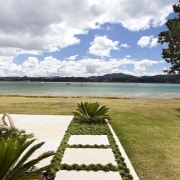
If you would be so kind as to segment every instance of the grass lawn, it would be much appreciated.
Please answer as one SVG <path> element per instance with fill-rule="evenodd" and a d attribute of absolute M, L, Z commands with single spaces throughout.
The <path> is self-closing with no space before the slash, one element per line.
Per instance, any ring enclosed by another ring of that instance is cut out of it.
<path fill-rule="evenodd" d="M 0 113 L 4 113 L 7 112 L 11 114 L 15 113 L 28 114 L 50 114 L 71 115 L 75 110 L 77 103 L 86 101 L 91 102 L 98 102 L 102 105 L 105 105 L 110 108 L 109 113 L 112 119 L 111 124 L 125 149 L 137 173 L 142 180 L 174 180 L 179 179 L 180 175 L 180 103 L 180 99 L 142 99 L 98 98 L 71 98 L 53 97 L 55 98 L 47 97 L 29 97 L 7 96 L 0 96 Z"/>

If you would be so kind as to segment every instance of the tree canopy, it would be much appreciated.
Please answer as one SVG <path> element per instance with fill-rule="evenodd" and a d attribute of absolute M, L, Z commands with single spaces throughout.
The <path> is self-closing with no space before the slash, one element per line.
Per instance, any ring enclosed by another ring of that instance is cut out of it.
<path fill-rule="evenodd" d="M 166 61 L 166 62 L 171 64 L 170 69 L 164 71 L 170 74 L 180 74 L 180 0 L 179 1 L 179 3 L 174 5 L 173 6 L 173 10 L 174 12 L 177 16 L 172 19 L 168 19 L 166 23 L 167 31 L 160 32 L 159 34 L 158 43 L 164 44 L 164 42 L 166 46 L 162 50 L 162 56 Z"/>

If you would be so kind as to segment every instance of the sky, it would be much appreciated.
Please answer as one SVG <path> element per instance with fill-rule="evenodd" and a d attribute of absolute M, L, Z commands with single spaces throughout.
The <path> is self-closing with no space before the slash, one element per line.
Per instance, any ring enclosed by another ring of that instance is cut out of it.
<path fill-rule="evenodd" d="M 158 0 L 154 1 L 150 0 L 0 0 L 0 76 L 29 76 L 33 77 L 46 76 L 76 77 L 99 76 L 106 74 L 117 73 L 122 73 L 139 76 L 163 74 L 163 70 L 168 69 L 170 65 L 161 57 L 162 48 L 165 47 L 157 42 L 159 32 L 167 30 L 165 24 L 169 18 L 173 17 L 173 13 L 172 4 L 178 4 L 178 0 Z"/>

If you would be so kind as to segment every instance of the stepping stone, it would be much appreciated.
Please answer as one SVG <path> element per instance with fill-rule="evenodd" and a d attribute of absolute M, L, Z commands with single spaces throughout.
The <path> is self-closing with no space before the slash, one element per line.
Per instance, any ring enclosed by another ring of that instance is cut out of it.
<path fill-rule="evenodd" d="M 109 141 L 108 140 L 107 135 L 71 135 L 68 143 L 70 145 L 75 145 L 79 144 L 86 145 L 109 145 Z"/>
<path fill-rule="evenodd" d="M 98 171 L 97 172 L 91 171 L 87 172 L 89 171 L 68 171 L 62 170 L 58 172 L 57 172 L 55 180 L 61 180 L 59 179 L 68 180 L 121 180 L 121 177 L 119 173 L 117 172 L 110 172 L 112 171 L 108 172 Z"/>
<path fill-rule="evenodd" d="M 87 164 L 85 165 L 92 164 L 100 164 L 105 165 L 109 163 L 112 163 L 113 165 L 117 165 L 114 155 L 111 149 L 103 149 L 97 148 L 99 149 L 93 148 L 66 148 L 64 155 L 62 159 L 62 164 L 66 163 L 67 164 Z"/>

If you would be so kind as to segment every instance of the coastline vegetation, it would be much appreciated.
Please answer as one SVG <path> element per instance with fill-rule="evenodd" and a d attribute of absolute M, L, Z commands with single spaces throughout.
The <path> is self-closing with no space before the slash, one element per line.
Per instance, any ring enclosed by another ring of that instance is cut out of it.
<path fill-rule="evenodd" d="M 66 82 L 68 86 L 72 82 L 77 82 L 81 83 L 86 82 L 118 82 L 145 83 L 180 83 L 180 75 L 178 74 L 167 75 L 163 74 L 164 75 L 146 76 L 136 76 L 120 73 L 113 73 L 111 74 L 106 74 L 102 76 L 84 77 L 61 77 L 57 76 L 51 77 L 26 77 L 28 76 L 22 77 L 0 77 L 0 81 L 26 81 L 49 82 Z"/>
<path fill-rule="evenodd" d="M 61 97 L 40 97 L 10 96 L 0 96 L 0 113 L 21 114 L 46 114 L 69 115 L 73 115 L 78 102 L 97 102 L 108 107 L 109 107 L 109 115 L 111 118 L 110 122 L 113 128 L 121 142 L 137 173 L 141 180 L 154 179 L 172 180 L 180 178 L 180 171 L 179 173 L 180 165 L 179 163 L 180 159 L 179 155 L 180 149 L 180 99 L 139 99 L 117 98 L 93 98 L 83 97 L 79 98 Z"/>

